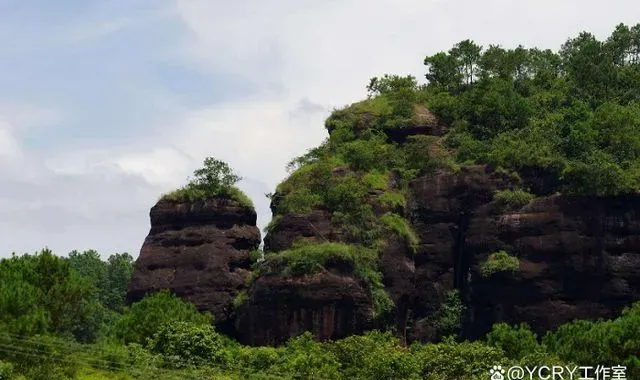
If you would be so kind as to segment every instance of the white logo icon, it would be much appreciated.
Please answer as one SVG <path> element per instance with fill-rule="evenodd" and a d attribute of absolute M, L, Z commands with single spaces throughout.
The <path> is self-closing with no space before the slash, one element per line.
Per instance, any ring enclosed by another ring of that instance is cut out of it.
<path fill-rule="evenodd" d="M 499 365 L 497 366 L 493 366 L 493 368 L 489 371 L 491 376 L 490 379 L 493 380 L 504 380 L 504 376 L 505 370 Z"/>

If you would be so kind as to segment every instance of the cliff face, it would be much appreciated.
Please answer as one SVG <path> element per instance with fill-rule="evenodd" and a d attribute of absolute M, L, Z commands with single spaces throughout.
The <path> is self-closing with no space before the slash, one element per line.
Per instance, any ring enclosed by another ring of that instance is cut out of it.
<path fill-rule="evenodd" d="M 134 268 L 134 273 L 128 289 L 128 300 L 136 301 L 148 293 L 163 289 L 168 289 L 177 295 L 194 304 L 199 310 L 211 312 L 215 317 L 216 324 L 224 331 L 230 329 L 233 324 L 230 318 L 232 311 L 231 303 L 234 298 L 245 286 L 245 279 L 249 274 L 250 264 L 249 251 L 258 248 L 260 241 L 260 234 L 256 224 L 256 212 L 232 200 L 219 198 L 205 201 L 181 202 L 161 200 L 150 211 L 151 229 L 145 240 Z"/>
<path fill-rule="evenodd" d="M 444 173 L 415 180 L 411 185 L 410 214 L 422 241 L 416 256 L 416 291 L 413 298 L 415 314 L 426 317 L 436 312 L 438 303 L 443 301 L 448 290 L 458 288 L 469 309 L 464 324 L 465 336 L 474 337 L 482 335 L 496 322 L 527 323 L 536 331 L 542 332 L 574 319 L 592 319 L 615 316 L 625 306 L 640 298 L 640 196 L 601 199 L 589 197 L 549 196 L 538 198 L 519 210 L 505 212 L 492 201 L 495 190 L 510 187 L 509 181 L 479 166 L 463 169 L 459 174 Z M 498 274 L 485 279 L 479 272 L 490 253 L 503 250 L 519 258 L 519 269 L 513 274 Z M 428 326 L 419 326 L 415 338 L 431 338 Z"/>
<path fill-rule="evenodd" d="M 258 345 L 279 344 L 306 331 L 312 331 L 318 340 L 337 339 L 360 333 L 371 327 L 370 323 L 373 313 L 372 301 L 365 285 L 355 277 L 336 268 L 312 275 L 290 278 L 278 275 L 269 275 L 258 278 L 249 291 L 249 296 L 244 305 L 239 308 L 236 324 L 240 340 L 247 344 Z"/>
<path fill-rule="evenodd" d="M 457 289 L 467 310 L 463 317 L 463 335 L 472 338 L 483 336 L 496 322 L 527 323 L 537 332 L 543 332 L 575 319 L 593 320 L 602 317 L 613 317 L 625 306 L 640 298 L 640 196 L 609 199 L 552 195 L 540 197 L 520 209 L 510 210 L 498 205 L 494 198 L 497 191 L 516 188 L 520 185 L 518 180 L 510 175 L 478 165 L 463 167 L 458 173 L 444 172 L 418 178 L 410 184 L 407 215 L 421 241 L 414 255 L 401 239 L 388 238 L 381 257 L 384 284 L 396 307 L 390 323 L 400 335 L 408 340 L 431 340 L 439 338 L 435 322 L 450 291 Z M 261 278 L 253 285 L 239 324 L 248 341 L 255 344 L 281 342 L 305 329 L 314 331 L 320 339 L 343 337 L 371 327 L 371 314 L 363 311 L 372 308 L 365 301 L 361 286 L 350 285 L 351 291 L 345 291 L 346 282 L 329 281 L 329 275 L 292 281 L 276 276 Z M 273 252 L 288 248 L 296 238 L 319 240 L 323 237 L 338 241 L 342 238 L 331 225 L 328 213 L 317 210 L 308 215 L 285 215 L 265 239 Z M 519 269 L 513 274 L 499 273 L 488 278 L 481 276 L 481 269 L 490 254 L 502 250 L 519 258 Z"/>

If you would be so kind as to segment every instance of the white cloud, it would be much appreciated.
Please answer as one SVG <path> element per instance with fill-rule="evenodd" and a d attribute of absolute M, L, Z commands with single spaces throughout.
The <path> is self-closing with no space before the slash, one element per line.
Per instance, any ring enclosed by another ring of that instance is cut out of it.
<path fill-rule="evenodd" d="M 468 0 L 317 0 L 309 1 L 277 0 L 266 2 L 247 1 L 175 0 L 175 6 L 160 9 L 157 14 L 108 16 L 111 21 L 86 23 L 81 20 L 55 41 L 96 41 L 99 37 L 126 30 L 128 34 L 152 25 L 143 21 L 174 16 L 187 30 L 179 46 L 167 46 L 148 60 L 150 65 L 158 59 L 217 75 L 224 71 L 254 83 L 257 92 L 240 100 L 190 108 L 181 103 L 179 94 L 168 94 L 159 85 L 136 89 L 136 83 L 127 84 L 153 115 L 128 114 L 131 119 L 152 122 L 147 136 L 132 136 L 115 141 L 81 142 L 54 147 L 45 152 L 24 150 L 19 137 L 26 128 L 40 127 L 61 115 L 51 111 L 36 111 L 0 103 L 0 178 L 4 180 L 0 195 L 0 213 L 11 216 L 0 229 L 0 250 L 32 250 L 47 244 L 62 251 L 93 247 L 104 251 L 127 250 L 135 255 L 148 229 L 148 210 L 161 193 L 180 185 L 207 155 L 228 161 L 245 179 L 240 185 L 255 201 L 263 226 L 270 216 L 264 193 L 270 191 L 285 175 L 285 165 L 291 158 L 320 143 L 326 136 L 322 121 L 331 107 L 346 105 L 363 97 L 368 78 L 386 73 L 413 74 L 421 80 L 424 72 L 423 56 L 450 48 L 456 42 L 469 37 L 482 44 L 494 43 L 558 48 L 566 38 L 586 29 L 604 38 L 619 21 L 634 24 L 640 5 L 631 1 L 615 0 L 605 7 L 595 0 L 539 1 L 491 0 L 483 2 Z M 55 99 L 56 89 L 51 89 L 51 99 Z"/>
<path fill-rule="evenodd" d="M 12 135 L 7 124 L 0 121 L 0 158 L 11 158 L 20 155 L 21 151 L 20 147 L 16 139 Z"/>

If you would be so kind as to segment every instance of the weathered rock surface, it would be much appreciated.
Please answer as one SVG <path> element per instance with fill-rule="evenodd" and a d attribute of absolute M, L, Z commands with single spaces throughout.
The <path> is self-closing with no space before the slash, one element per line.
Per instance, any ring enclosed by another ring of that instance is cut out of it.
<path fill-rule="evenodd" d="M 551 194 L 558 185 L 532 172 L 521 175 L 523 184 L 514 176 L 478 165 L 464 167 L 458 172 L 441 172 L 417 178 L 410 185 L 406 214 L 420 240 L 417 252 L 413 253 L 402 238 L 388 236 L 381 257 L 384 284 L 396 306 L 395 313 L 388 322 L 400 336 L 408 341 L 437 339 L 440 335 L 435 323 L 448 293 L 456 288 L 468 309 L 464 317 L 463 334 L 470 338 L 483 336 L 495 322 L 527 323 L 537 332 L 544 332 L 574 319 L 593 319 L 616 316 L 623 307 L 640 298 L 640 195 L 614 198 L 572 197 Z M 244 282 L 250 271 L 249 251 L 258 247 L 260 236 L 254 211 L 229 200 L 215 199 L 205 202 L 186 202 L 161 201 L 151 209 L 151 230 L 142 248 L 128 292 L 131 302 L 155 290 L 168 289 L 214 315 L 221 331 L 232 333 L 244 343 L 256 345 L 279 344 L 308 329 L 320 340 L 337 339 L 378 327 L 370 292 L 366 284 L 354 274 L 348 263 L 332 263 L 316 274 L 290 277 L 277 268 L 265 272 L 248 287 Z M 277 251 L 289 249 L 297 239 L 317 241 L 344 241 L 344 236 L 331 222 L 331 214 L 325 210 L 315 210 L 306 215 L 281 215 L 265 239 L 265 251 Z M 513 274 L 499 273 L 488 278 L 481 276 L 481 269 L 490 254 L 502 249 L 519 258 L 519 270 Z M 493 201 L 497 191 L 524 185 L 540 196 L 518 210 L 509 210 Z M 232 310 L 232 301 L 243 289 L 248 297 L 238 309 Z M 389 211 L 373 209 L 377 214 Z"/>
<path fill-rule="evenodd" d="M 372 301 L 366 284 L 351 274 L 332 268 L 315 274 L 296 277 L 286 277 L 278 274 L 262 276 L 253 283 L 249 293 L 249 297 L 237 312 L 236 329 L 240 332 L 239 339 L 244 343 L 254 345 L 281 344 L 291 337 L 297 336 L 305 331 L 312 331 L 318 340 L 337 339 L 360 333 L 370 328 L 373 315 Z"/>
<path fill-rule="evenodd" d="M 464 327 L 466 336 L 476 337 L 485 333 L 494 323 L 504 321 L 510 323 L 526 322 L 537 332 L 549 330 L 574 319 L 593 319 L 616 316 L 624 306 L 640 298 L 640 196 L 601 199 L 590 197 L 548 196 L 538 198 L 520 210 L 509 212 L 502 211 L 492 200 L 496 190 L 511 187 L 510 179 L 488 171 L 482 166 L 464 168 L 460 173 L 442 173 L 435 176 L 419 178 L 411 185 L 410 213 L 422 241 L 416 257 L 416 287 L 411 306 L 415 316 L 423 319 L 436 314 L 448 291 L 457 287 L 470 309 Z M 513 275 L 498 275 L 485 279 L 480 274 L 480 269 L 490 253 L 503 249 L 520 259 L 520 269 Z M 415 326 L 413 339 L 429 339 L 434 337 L 428 326 Z"/>
<path fill-rule="evenodd" d="M 322 242 L 323 240 L 336 241 L 340 241 L 340 232 L 332 225 L 330 213 L 323 210 L 312 210 L 309 214 L 305 215 L 287 214 L 279 217 L 277 222 L 269 233 L 265 236 L 264 243 L 264 250 L 267 252 L 278 252 L 290 248 L 296 240 L 301 239 L 305 240 Z"/>
<path fill-rule="evenodd" d="M 194 304 L 199 310 L 211 312 L 215 317 L 217 325 L 224 331 L 234 324 L 229 320 L 232 311 L 231 303 L 237 293 L 246 287 L 245 280 L 250 268 L 249 251 L 258 247 L 260 242 L 260 234 L 256 224 L 256 214 L 254 210 L 231 200 L 219 198 L 205 201 L 187 202 L 178 202 L 167 200 L 160 200 L 150 211 L 151 229 L 142 247 L 140 255 L 136 261 L 127 296 L 130 301 L 136 301 L 148 293 L 166 289 Z"/>

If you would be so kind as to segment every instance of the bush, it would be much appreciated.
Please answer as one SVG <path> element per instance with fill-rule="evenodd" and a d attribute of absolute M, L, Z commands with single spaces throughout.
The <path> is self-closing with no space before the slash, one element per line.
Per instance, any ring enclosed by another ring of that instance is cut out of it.
<path fill-rule="evenodd" d="M 387 191 L 380 195 L 377 199 L 381 204 L 386 205 L 390 207 L 394 210 L 399 209 L 404 209 L 406 206 L 406 200 L 405 196 L 401 193 L 393 191 Z"/>
<path fill-rule="evenodd" d="M 14 368 L 13 364 L 0 360 L 0 380 L 9 380 L 13 378 Z"/>
<path fill-rule="evenodd" d="M 406 220 L 402 217 L 396 214 L 392 213 L 385 213 L 380 219 L 381 222 L 389 228 L 394 231 L 400 236 L 404 238 L 409 247 L 415 252 L 419 243 L 419 239 Z"/>
<path fill-rule="evenodd" d="M 204 161 L 204 167 L 194 170 L 194 178 L 185 186 L 162 196 L 162 199 L 171 200 L 181 202 L 205 200 L 216 197 L 228 198 L 236 201 L 244 207 L 254 208 L 252 201 L 240 190 L 234 186 L 241 178 L 224 162 L 208 156 Z"/>
<path fill-rule="evenodd" d="M 366 277 L 365 273 L 369 270 L 377 267 L 378 255 L 376 251 L 369 249 L 363 247 L 338 243 L 324 243 L 320 244 L 304 244 L 285 251 L 267 254 L 265 258 L 265 266 L 278 266 L 282 267 L 281 272 L 287 276 L 298 276 L 306 274 L 312 274 L 323 269 L 327 264 L 343 262 L 348 263 L 352 266 L 353 273 Z"/>
<path fill-rule="evenodd" d="M 152 352 L 163 355 L 166 363 L 177 368 L 189 366 L 199 366 L 207 364 L 225 365 L 230 359 L 224 346 L 222 337 L 216 332 L 211 325 L 205 325 L 188 322 L 175 321 L 163 324 L 149 342 L 149 348 Z"/>
<path fill-rule="evenodd" d="M 480 342 L 470 342 L 457 343 L 452 337 L 445 339 L 442 343 L 421 345 L 415 344 L 411 346 L 411 351 L 421 365 L 420 375 L 422 379 L 433 380 L 450 379 L 471 380 L 488 378 L 488 369 L 495 365 L 506 367 L 508 360 L 500 349 L 488 346 Z"/>
<path fill-rule="evenodd" d="M 165 290 L 147 296 L 140 301 L 133 304 L 122 316 L 116 323 L 117 327 L 117 336 L 126 343 L 134 343 L 145 344 L 150 337 L 151 339 L 161 326 L 168 323 L 177 321 L 190 322 L 199 325 L 210 325 L 214 319 L 209 315 L 198 312 L 194 305 L 187 303 Z"/>
<path fill-rule="evenodd" d="M 284 198 L 278 205 L 279 212 L 284 213 L 307 214 L 311 212 L 313 208 L 317 207 L 323 204 L 323 200 L 320 195 L 312 193 L 310 189 L 302 187 L 287 194 Z"/>
<path fill-rule="evenodd" d="M 627 307 L 617 319 L 596 322 L 588 321 L 576 321 L 562 325 L 554 332 L 547 333 L 542 341 L 548 352 L 554 353 L 563 360 L 578 363 L 598 363 L 605 366 L 624 365 L 628 367 L 627 378 L 637 378 L 640 374 L 640 302 L 636 302 L 632 307 Z"/>
<path fill-rule="evenodd" d="M 273 230 L 278 224 L 282 219 L 284 217 L 281 215 L 274 215 L 265 228 L 264 226 L 263 232 L 266 233 L 271 233 Z"/>
<path fill-rule="evenodd" d="M 488 278 L 498 273 L 514 273 L 518 271 L 519 267 L 519 261 L 517 257 L 511 256 L 505 251 L 501 251 L 490 254 L 486 262 L 482 266 L 481 271 L 483 278 Z"/>
<path fill-rule="evenodd" d="M 494 201 L 499 204 L 511 210 L 517 210 L 530 203 L 535 197 L 534 195 L 524 191 L 520 190 L 503 190 L 497 192 L 494 196 Z"/>
<path fill-rule="evenodd" d="M 352 336 L 329 344 L 329 348 L 341 364 L 341 373 L 344 379 L 376 379 L 383 380 L 406 379 L 418 379 L 421 365 L 408 349 L 401 346 L 397 338 L 389 332 L 372 331 L 360 336 Z"/>
<path fill-rule="evenodd" d="M 316 342 L 313 336 L 310 332 L 306 332 L 297 337 L 290 339 L 285 346 L 280 369 L 284 372 L 290 374 L 292 379 L 340 379 L 339 372 L 340 364 L 332 354 L 320 343 Z"/>
<path fill-rule="evenodd" d="M 460 335 L 462 327 L 462 321 L 463 315 L 466 309 L 460 298 L 459 290 L 455 289 L 448 292 L 445 302 L 441 305 L 435 325 L 440 336 Z"/>
<path fill-rule="evenodd" d="M 531 331 L 528 325 L 524 324 L 512 327 L 505 323 L 499 323 L 494 325 L 492 329 L 487 335 L 487 343 L 492 346 L 500 348 L 505 352 L 506 356 L 512 359 L 520 359 L 526 356 L 542 351 L 542 347 L 538 343 L 536 335 Z"/>
<path fill-rule="evenodd" d="M 386 190 L 388 187 L 389 177 L 388 173 L 382 173 L 378 171 L 373 171 L 364 175 L 363 182 L 373 189 L 380 190 Z"/>
<path fill-rule="evenodd" d="M 386 137 L 382 135 L 374 135 L 366 139 L 360 139 L 341 144 L 338 148 L 338 153 L 343 160 L 351 166 L 355 170 L 369 171 L 374 170 L 384 171 L 388 165 L 394 151 L 392 145 L 386 143 Z"/>
<path fill-rule="evenodd" d="M 232 306 L 234 309 L 238 309 L 240 307 L 247 301 L 248 297 L 246 290 L 241 290 L 234 298 L 232 302 Z"/>
<path fill-rule="evenodd" d="M 321 244 L 305 244 L 297 246 L 291 249 L 275 253 L 270 253 L 265 256 L 265 260 L 256 272 L 256 276 L 274 271 L 283 275 L 293 277 L 317 273 L 332 265 L 348 264 L 353 274 L 365 282 L 369 286 L 377 316 L 393 308 L 393 303 L 384 289 L 382 281 L 382 276 L 378 268 L 379 263 L 378 251 L 360 246 L 337 243 L 323 243 Z"/>

